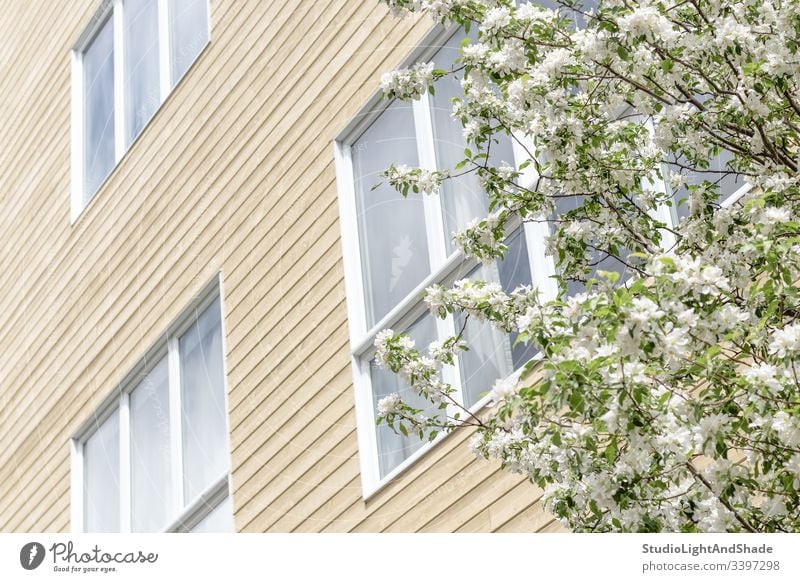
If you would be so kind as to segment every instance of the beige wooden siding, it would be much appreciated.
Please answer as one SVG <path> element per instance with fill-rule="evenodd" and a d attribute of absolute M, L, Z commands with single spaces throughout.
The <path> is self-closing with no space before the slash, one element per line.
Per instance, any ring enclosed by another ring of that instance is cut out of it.
<path fill-rule="evenodd" d="M 400 62 L 428 31 L 430 22 L 397 21 L 375 0 L 211 0 L 212 40 L 74 225 L 70 225 L 70 49 L 100 3 L 89 1 L 36 2 L 7 0 L 0 15 L 0 241 L 0 529 L 4 531 L 68 531 L 70 494 L 69 438 L 215 274 L 223 273 L 235 523 L 243 531 L 530 531 L 555 527 L 539 505 L 537 488 L 472 457 L 466 446 L 467 433 L 454 433 L 366 504 L 361 495 L 332 141 L 374 91 L 380 74 Z"/>

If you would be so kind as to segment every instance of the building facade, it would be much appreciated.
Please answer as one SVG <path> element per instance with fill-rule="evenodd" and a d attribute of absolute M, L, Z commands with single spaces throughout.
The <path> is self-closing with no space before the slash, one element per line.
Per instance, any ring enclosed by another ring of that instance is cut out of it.
<path fill-rule="evenodd" d="M 11 0 L 0 17 L 0 144 L 0 213 L 2 280 L 0 320 L 0 485 L 0 528 L 4 531 L 551 531 L 559 527 L 537 502 L 541 492 L 528 482 L 474 458 L 466 446 L 470 431 L 460 431 L 427 445 L 397 438 L 374 424 L 374 399 L 401 387 L 372 364 L 371 343 L 381 326 L 408 329 L 423 339 L 446 333 L 453 321 L 426 320 L 418 292 L 425 284 L 470 274 L 475 266 L 455 256 L 446 236 L 469 215 L 469 204 L 458 206 L 447 196 L 406 200 L 373 186 L 387 161 L 441 165 L 461 147 L 444 103 L 390 104 L 376 97 L 380 74 L 415 59 L 452 60 L 462 35 L 424 20 L 397 20 L 376 0 L 66 0 L 58 3 Z M 480 408 L 486 382 L 511 372 L 530 356 L 505 337 L 474 329 L 486 349 L 453 372 L 465 405 Z M 488 275 L 506 284 L 541 275 L 539 234 L 519 227 L 514 261 Z"/>

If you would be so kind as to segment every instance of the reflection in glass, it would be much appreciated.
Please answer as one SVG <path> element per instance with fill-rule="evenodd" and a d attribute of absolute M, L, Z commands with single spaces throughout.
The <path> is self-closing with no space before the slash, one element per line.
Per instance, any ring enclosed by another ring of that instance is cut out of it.
<path fill-rule="evenodd" d="M 464 151 L 467 147 L 461 123 L 452 117 L 452 98 L 464 96 L 460 83 L 461 73 L 454 75 L 447 75 L 437 82 L 434 95 L 430 96 L 431 114 L 437 163 L 439 169 L 453 170 L 458 163 L 464 159 Z M 464 228 L 471 219 L 485 217 L 488 212 L 488 199 L 480 184 L 476 173 L 473 172 L 445 180 L 440 190 L 448 255 L 456 250 L 452 240 L 452 234 Z M 464 30 L 460 28 L 436 54 L 433 59 L 435 68 L 449 70 L 459 66 L 454 62 L 459 58 L 461 42 L 468 37 Z M 489 151 L 489 163 L 496 167 L 504 163 L 514 166 L 513 150 L 510 138 L 506 134 L 498 133 L 494 137 L 498 143 L 492 142 Z M 476 34 L 474 29 L 470 36 L 473 40 Z M 461 171 L 466 171 L 470 167 L 466 167 Z"/>
<path fill-rule="evenodd" d="M 690 212 L 689 200 L 689 190 L 687 186 L 699 185 L 706 181 L 711 183 L 717 191 L 716 201 L 720 203 L 745 185 L 743 176 L 730 173 L 728 165 L 734 158 L 733 154 L 727 150 L 723 150 L 709 161 L 708 169 L 689 170 L 684 167 L 689 164 L 683 157 L 672 155 L 669 162 L 666 182 L 669 188 L 669 176 L 673 173 L 680 173 L 685 177 L 686 185 L 673 190 L 673 213 L 677 223 L 689 216 Z"/>
<path fill-rule="evenodd" d="M 126 133 L 126 146 L 131 143 L 150 119 L 160 103 L 159 53 L 158 36 L 158 0 L 126 0 L 123 11 L 125 51 L 125 68 L 124 83 L 125 87 Z"/>
<path fill-rule="evenodd" d="M 164 528 L 172 514 L 172 493 L 169 403 L 169 392 L 167 356 L 164 356 L 131 393 L 130 399 L 131 449 L 131 526 L 133 532 L 155 532 Z"/>
<path fill-rule="evenodd" d="M 208 42 L 208 0 L 171 0 L 169 4 L 169 18 L 170 22 L 172 82 L 173 86 L 180 80 Z"/>
<path fill-rule="evenodd" d="M 470 318 L 465 329 L 464 338 L 470 349 L 460 354 L 460 366 L 462 389 L 465 406 L 470 407 L 491 389 L 496 380 L 506 377 L 521 367 L 537 353 L 533 346 L 520 343 L 515 344 L 518 334 L 514 332 L 507 334 L 488 323 Z M 469 279 L 499 282 L 506 293 L 510 293 L 521 285 L 531 285 L 532 280 L 526 243 L 523 229 L 520 228 L 509 236 L 506 242 L 508 249 L 503 260 L 494 264 L 481 266 L 469 274 Z M 458 312 L 455 317 L 456 330 L 460 330 L 464 323 L 464 315 Z"/>
<path fill-rule="evenodd" d="M 392 163 L 396 165 L 418 166 L 414 121 L 411 105 L 394 101 L 351 147 L 355 178 L 357 213 L 360 240 L 368 326 L 373 325 L 412 291 L 430 272 L 427 237 L 422 194 L 411 194 L 405 199 L 380 176 Z M 379 188 L 372 189 L 379 182 Z"/>
<path fill-rule="evenodd" d="M 381 479 L 387 474 L 406 459 L 424 444 L 417 436 L 411 434 L 407 437 L 395 432 L 385 422 L 376 427 L 380 474 Z M 370 363 L 374 406 L 376 406 L 380 399 L 392 393 L 398 393 L 403 401 L 415 408 L 424 410 L 429 414 L 433 413 L 435 406 L 430 402 L 417 395 L 409 385 L 402 381 L 398 375 L 379 367 L 373 359 Z M 427 348 L 429 344 L 437 338 L 436 320 L 431 315 L 424 315 L 408 328 L 406 332 L 416 343 L 417 348 L 423 350 Z"/>
<path fill-rule="evenodd" d="M 108 18 L 83 55 L 84 109 L 84 201 L 88 202 L 108 175 L 115 163 L 114 85 L 114 42 L 113 19 Z"/>
<path fill-rule="evenodd" d="M 119 475 L 120 467 L 119 416 L 116 410 L 86 441 L 83 448 L 84 480 L 84 532 L 118 532 L 120 528 L 120 496 Z"/>
<path fill-rule="evenodd" d="M 225 401 L 220 306 L 218 298 L 202 313 L 179 340 L 182 397 L 184 490 L 186 503 L 190 503 L 229 469 Z"/>

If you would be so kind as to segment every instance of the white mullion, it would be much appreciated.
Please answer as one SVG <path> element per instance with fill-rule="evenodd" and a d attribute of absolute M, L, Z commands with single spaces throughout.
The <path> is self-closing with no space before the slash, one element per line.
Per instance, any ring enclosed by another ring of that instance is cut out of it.
<path fill-rule="evenodd" d="M 84 443 L 76 439 L 72 439 L 70 444 L 72 465 L 72 470 L 70 476 L 70 515 L 71 529 L 72 533 L 84 533 L 84 454 L 83 456 Z"/>
<path fill-rule="evenodd" d="M 375 489 L 380 481 L 380 472 L 379 455 L 377 439 L 376 414 L 377 402 L 374 402 L 369 360 L 353 356 L 351 362 L 351 369 L 353 374 L 354 390 L 356 391 L 355 410 L 357 425 L 357 437 L 359 449 L 359 460 L 362 488 L 362 495 L 365 500 Z"/>
<path fill-rule="evenodd" d="M 173 336 L 168 339 L 168 383 L 170 427 L 170 446 L 172 466 L 173 503 L 176 512 L 181 513 L 184 507 L 183 459 L 182 454 L 182 415 L 179 350 L 179 341 L 177 337 Z"/>
<path fill-rule="evenodd" d="M 453 397 L 457 402 L 464 403 L 464 397 L 460 371 L 460 360 L 457 356 L 454 366 L 443 366 L 441 374 L 444 382 L 452 386 L 454 390 Z M 455 320 L 454 316 L 451 312 L 443 320 L 437 318 L 437 331 L 441 337 L 453 336 L 458 331 L 455 326 Z M 452 417 L 457 412 L 461 411 L 451 403 L 445 411 Z"/>
<path fill-rule="evenodd" d="M 548 221 L 540 222 L 527 222 L 523 224 L 533 287 L 539 291 L 539 300 L 543 302 L 558 299 L 558 286 L 556 281 L 553 277 L 557 274 L 554 258 L 546 252 L 546 238 L 551 235 Z"/>
<path fill-rule="evenodd" d="M 171 70 L 171 57 L 169 14 L 169 0 L 158 0 L 158 25 L 160 88 L 160 99 L 163 104 L 170 92 L 172 83 Z"/>
<path fill-rule="evenodd" d="M 649 216 L 655 220 L 662 222 L 669 227 L 674 226 L 675 222 L 672 208 L 664 203 L 653 210 L 648 211 Z M 667 187 L 664 177 L 668 170 L 662 167 L 662 177 L 660 178 L 655 173 L 647 179 L 647 184 L 655 190 L 662 192 L 667 196 L 671 195 L 670 191 Z M 667 250 L 673 247 L 677 242 L 674 234 L 668 230 L 661 230 L 662 240 L 660 244 L 662 249 Z M 651 137 L 655 134 L 655 127 L 652 117 L 646 121 L 646 126 Z M 673 207 L 675 202 L 673 196 Z"/>
<path fill-rule="evenodd" d="M 440 272 L 447 260 L 447 248 L 441 196 L 438 192 L 433 194 L 423 194 L 427 239 L 432 273 Z M 432 120 L 430 108 L 430 98 L 424 97 L 413 102 L 413 109 L 418 152 L 420 167 L 432 171 L 437 170 L 437 164 Z M 463 402 L 463 396 L 458 361 L 455 366 L 445 366 L 442 372 L 443 380 L 451 385 L 455 391 L 452 397 L 459 402 Z M 445 319 L 435 318 L 438 339 L 454 335 L 455 331 L 453 315 L 448 315 Z M 452 405 L 447 410 L 451 416 L 456 410 Z"/>
<path fill-rule="evenodd" d="M 114 91 L 115 145 L 115 163 L 119 162 L 125 151 L 126 142 L 125 125 L 124 71 L 124 47 L 123 30 L 124 26 L 123 13 L 123 0 L 114 0 L 112 17 L 114 57 Z"/>
<path fill-rule="evenodd" d="M 538 222 L 530 221 L 523 223 L 526 244 L 533 287 L 539 291 L 541 301 L 555 300 L 558 296 L 558 287 L 555 279 L 556 271 L 554 258 L 546 253 L 546 239 L 550 234 L 549 222 L 544 221 Z M 524 187 L 529 188 L 533 185 L 538 177 L 535 164 L 530 164 L 526 168 L 519 170 L 522 163 L 531 160 L 528 152 L 533 151 L 533 143 L 529 138 L 515 134 L 516 139 L 512 140 L 516 168 L 521 172 L 521 182 Z"/>
<path fill-rule="evenodd" d="M 131 529 L 131 442 L 130 419 L 130 393 L 124 392 L 120 399 L 119 425 L 120 465 L 119 469 L 120 485 L 120 533 L 129 533 Z"/>
<path fill-rule="evenodd" d="M 428 194 L 423 192 L 422 196 L 431 272 L 436 272 L 442 267 L 447 257 L 441 200 L 438 193 Z M 424 97 L 413 102 L 412 106 L 414 118 L 418 154 L 420 167 L 432 171 L 437 170 L 432 123 L 428 99 Z"/>

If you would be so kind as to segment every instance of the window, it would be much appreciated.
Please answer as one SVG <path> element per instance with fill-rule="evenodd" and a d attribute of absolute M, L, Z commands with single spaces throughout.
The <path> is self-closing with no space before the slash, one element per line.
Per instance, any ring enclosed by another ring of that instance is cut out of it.
<path fill-rule="evenodd" d="M 437 82 L 436 92 L 413 103 L 379 101 L 346 130 L 336 145 L 348 305 L 364 493 L 368 497 L 432 445 L 397 435 L 389 427 L 375 425 L 375 405 L 382 396 L 396 391 L 424 408 L 430 405 L 415 396 L 399 378 L 375 365 L 373 341 L 378 331 L 387 328 L 410 334 L 422 348 L 435 339 L 455 335 L 465 323 L 462 313 L 440 320 L 428 314 L 421 292 L 432 283 L 450 284 L 459 279 L 476 276 L 500 283 L 508 291 L 533 281 L 549 297 L 554 291 L 552 266 L 544 256 L 543 247 L 546 224 L 517 224 L 509 230 L 506 242 L 509 249 L 504 260 L 487 267 L 465 258 L 452 242 L 450 234 L 488 212 L 488 199 L 475 175 L 468 174 L 445 183 L 437 195 L 410 195 L 406 200 L 385 183 L 374 188 L 381 180 L 380 175 L 391 163 L 451 170 L 463 157 L 465 144 L 460 123 L 452 118 L 451 98 L 461 93 L 458 79 L 448 77 Z M 514 343 L 515 334 L 504 334 L 473 319 L 467 321 L 464 333 L 472 348 L 461 356 L 456 366 L 443 369 L 444 378 L 456 388 L 459 401 L 466 407 L 480 407 L 484 395 L 496 379 L 511 375 L 536 354 L 528 346 Z M 435 48 L 422 51 L 414 59 L 432 60 L 437 68 L 453 68 L 465 32 L 452 31 L 434 33 L 423 46 Z M 523 159 L 515 144 L 506 135 L 497 134 L 491 149 L 491 162 L 512 164 Z"/>
<path fill-rule="evenodd" d="M 439 321 L 428 313 L 421 294 L 432 283 L 447 285 L 466 276 L 496 281 L 508 292 L 525 283 L 537 288 L 544 302 L 559 295 L 553 258 L 545 253 L 545 239 L 553 232 L 550 224 L 527 222 L 510 228 L 505 242 L 509 249 L 503 261 L 487 267 L 465 257 L 453 246 L 450 234 L 487 211 L 487 198 L 475 176 L 470 174 L 446 181 L 436 195 L 411 194 L 405 199 L 380 179 L 380 174 L 393 163 L 432 169 L 450 169 L 463 158 L 465 145 L 460 124 L 451 118 L 451 98 L 462 95 L 458 80 L 450 76 L 437 82 L 435 93 L 411 103 L 383 100 L 378 93 L 335 140 L 344 266 L 363 493 L 367 499 L 434 445 L 398 435 L 385 425 L 375 426 L 376 404 L 385 395 L 396 392 L 416 408 L 431 410 L 428 402 L 418 397 L 399 378 L 375 365 L 373 340 L 379 331 L 388 328 L 409 334 L 422 349 L 431 341 L 453 335 L 465 325 L 461 313 Z M 502 334 L 490 326 L 470 319 L 463 329 L 471 350 L 461 354 L 456 366 L 442 369 L 443 378 L 456 389 L 456 398 L 466 407 L 479 408 L 493 382 L 516 372 L 535 355 L 531 347 L 515 343 L 515 334 Z M 409 66 L 416 61 L 433 61 L 436 68 L 451 69 L 466 32 L 435 29 L 402 66 Z M 526 158 L 526 148 L 498 133 L 489 153 L 493 166 L 503 161 L 519 166 Z M 623 263 L 601 251 L 589 249 L 593 256 L 588 277 L 594 277 L 597 270 L 622 272 Z M 667 225 L 678 224 L 674 206 L 662 205 L 651 211 L 653 217 Z M 566 214 L 584 202 L 581 197 L 557 199 L 553 217 Z M 565 290 L 567 297 L 585 290 L 585 283 L 572 281 Z M 529 165 L 522 173 L 523 185 L 533 183 L 535 170 Z M 662 245 L 666 250 L 675 244 L 674 234 L 662 231 Z M 670 192 L 660 175 L 651 178 L 653 188 Z M 586 20 L 579 12 L 569 11 L 577 26 L 583 26 Z M 730 204 L 744 191 L 740 189 L 721 204 Z M 620 259 L 629 260 L 630 251 L 618 248 Z M 583 10 L 592 10 L 597 3 L 586 1 Z M 729 183 L 722 183 L 723 196 L 729 194 Z M 725 159 L 713 159 L 711 166 L 723 164 Z"/>
<path fill-rule="evenodd" d="M 74 453 L 73 528 L 79 532 L 233 531 L 228 479 L 230 468 L 223 360 L 221 307 L 218 294 L 207 295 L 187 313 L 161 346 L 157 346 L 86 425 L 73 443 Z"/>
<path fill-rule="evenodd" d="M 173 88 L 196 59 L 209 40 L 208 0 L 104 0 L 89 27 L 80 38 L 73 51 L 73 153 L 72 216 L 73 222 L 91 199 Z"/>

